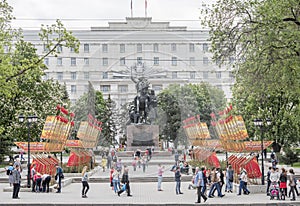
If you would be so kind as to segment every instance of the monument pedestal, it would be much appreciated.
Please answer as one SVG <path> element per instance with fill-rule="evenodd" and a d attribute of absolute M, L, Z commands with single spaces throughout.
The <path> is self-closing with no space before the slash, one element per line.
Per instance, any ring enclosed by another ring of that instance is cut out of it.
<path fill-rule="evenodd" d="M 139 149 L 144 150 L 148 147 L 152 147 L 153 145 L 156 150 L 159 148 L 159 126 L 157 125 L 134 124 L 133 124 L 127 126 L 127 150 L 129 151 Z"/>

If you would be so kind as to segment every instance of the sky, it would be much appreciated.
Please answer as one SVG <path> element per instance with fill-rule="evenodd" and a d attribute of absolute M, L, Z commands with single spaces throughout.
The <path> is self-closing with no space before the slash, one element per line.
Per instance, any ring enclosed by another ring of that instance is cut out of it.
<path fill-rule="evenodd" d="M 11 23 L 15 27 L 20 27 L 24 29 L 39 29 L 42 24 L 49 25 L 54 23 L 56 19 L 61 19 L 66 28 L 71 29 L 88 29 L 92 26 L 108 26 L 108 21 L 125 21 L 125 17 L 131 17 L 131 0 L 47 0 L 7 0 L 8 4 L 13 7 L 13 15 L 17 18 Z M 210 0 L 147 0 L 147 17 L 152 17 L 152 21 L 169 21 L 171 26 L 186 26 L 190 29 L 197 29 L 201 28 L 199 17 L 200 17 L 200 11 L 203 6 L 204 1 L 212 2 Z M 133 17 L 145 17 L 145 0 L 132 0 L 132 8 Z"/>

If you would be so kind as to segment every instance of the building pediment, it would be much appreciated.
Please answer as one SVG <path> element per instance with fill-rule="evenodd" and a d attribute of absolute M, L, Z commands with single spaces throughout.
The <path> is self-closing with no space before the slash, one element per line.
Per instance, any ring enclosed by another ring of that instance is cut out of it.
<path fill-rule="evenodd" d="M 126 30 L 132 31 L 149 30 L 170 31 L 186 31 L 187 27 L 184 26 L 182 27 L 177 26 L 175 27 L 169 25 L 169 22 L 152 22 L 152 18 L 150 17 L 126 17 L 126 22 L 109 22 L 109 27 L 91 27 L 91 31 L 108 30 L 112 31 L 115 30 L 119 31 Z"/>

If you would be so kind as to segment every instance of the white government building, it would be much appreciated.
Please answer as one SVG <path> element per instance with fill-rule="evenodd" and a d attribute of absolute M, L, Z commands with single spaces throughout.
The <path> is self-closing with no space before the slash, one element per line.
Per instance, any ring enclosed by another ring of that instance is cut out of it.
<path fill-rule="evenodd" d="M 45 58 L 45 63 L 48 68 L 46 71 L 45 79 L 52 78 L 66 84 L 70 98 L 73 103 L 84 93 L 88 91 L 88 82 L 91 82 L 96 90 L 101 90 L 105 99 L 110 94 L 112 100 L 116 102 L 118 106 L 131 101 L 137 95 L 135 84 L 131 79 L 131 75 L 138 77 L 142 75 L 148 78 L 150 84 L 150 88 L 154 90 L 156 95 L 163 89 L 174 83 L 182 85 L 189 83 L 209 82 L 210 84 L 223 90 L 228 100 L 232 97 L 231 90 L 234 80 L 232 74 L 227 68 L 219 67 L 211 59 L 212 55 L 209 51 L 210 43 L 208 40 L 209 36 L 208 30 L 203 29 L 195 30 L 188 30 L 187 27 L 179 26 L 170 26 L 169 22 L 152 22 L 152 18 L 148 17 L 127 17 L 125 22 L 109 22 L 107 27 L 93 27 L 89 30 L 73 30 L 73 35 L 79 39 L 80 43 L 79 53 L 75 53 L 72 49 L 59 47 L 60 53 L 57 57 L 51 56 Z M 40 42 L 36 31 L 25 30 L 24 33 L 25 40 L 32 42 L 38 50 L 38 53 L 42 55 L 46 52 L 41 41 Z"/>

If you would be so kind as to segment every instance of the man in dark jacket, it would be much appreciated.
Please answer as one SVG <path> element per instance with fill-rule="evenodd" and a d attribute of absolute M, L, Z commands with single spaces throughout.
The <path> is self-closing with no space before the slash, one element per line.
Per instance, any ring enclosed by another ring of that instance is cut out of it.
<path fill-rule="evenodd" d="M 127 192 L 127 196 L 133 196 L 130 193 L 129 177 L 128 173 L 129 169 L 130 168 L 126 167 L 124 169 L 124 173 L 123 173 L 121 181 L 125 187 L 121 189 L 118 193 L 118 196 L 126 190 Z"/>
<path fill-rule="evenodd" d="M 64 177 L 63 173 L 63 169 L 57 164 L 56 165 L 56 171 L 55 180 L 56 180 L 58 184 L 57 188 L 57 192 L 55 193 L 61 193 L 61 182 Z"/>
<path fill-rule="evenodd" d="M 178 166 L 176 167 L 175 176 L 176 188 L 176 192 L 177 196 L 179 194 L 184 194 L 182 193 L 180 187 L 181 189 L 181 178 L 180 167 Z"/>

